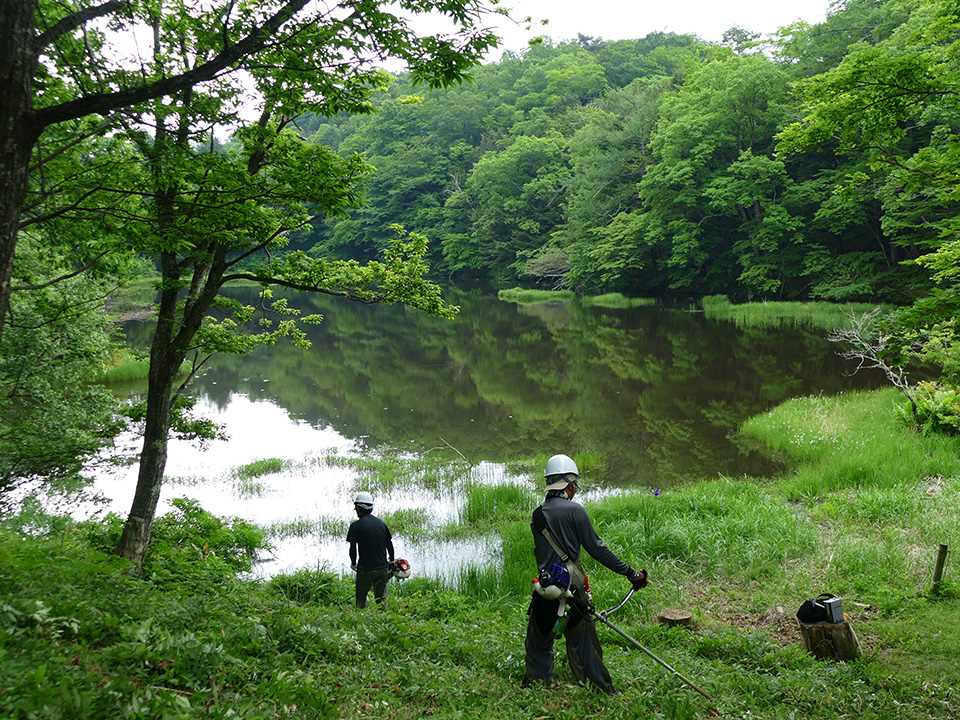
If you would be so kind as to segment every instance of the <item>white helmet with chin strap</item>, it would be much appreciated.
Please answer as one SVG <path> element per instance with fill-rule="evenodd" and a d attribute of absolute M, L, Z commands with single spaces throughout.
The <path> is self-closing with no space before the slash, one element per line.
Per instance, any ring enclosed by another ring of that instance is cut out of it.
<path fill-rule="evenodd" d="M 570 457 L 564 454 L 558 454 L 549 458 L 546 464 L 544 475 L 547 480 L 546 490 L 562 490 L 572 481 L 569 477 L 570 473 L 574 476 L 573 481 L 580 475 L 576 464 Z"/>
<path fill-rule="evenodd" d="M 373 496 L 368 492 L 363 491 L 357 494 L 354 501 L 355 507 L 364 510 L 371 511 L 373 507 Z"/>

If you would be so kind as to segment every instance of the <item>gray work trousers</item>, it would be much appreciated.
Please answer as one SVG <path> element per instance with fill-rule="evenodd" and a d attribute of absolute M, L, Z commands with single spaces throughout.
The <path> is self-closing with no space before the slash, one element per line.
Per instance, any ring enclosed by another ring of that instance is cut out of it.
<path fill-rule="evenodd" d="M 387 568 L 380 569 L 369 571 L 357 570 L 355 585 L 356 608 L 365 608 L 367 596 L 372 586 L 374 592 L 374 598 L 377 603 L 383 603 L 385 600 L 387 584 L 389 577 L 389 572 Z"/>
<path fill-rule="evenodd" d="M 576 607 L 571 605 L 568 610 L 568 622 L 563 634 L 565 641 L 567 658 L 571 671 L 578 682 L 589 683 L 607 693 L 614 693 L 614 688 L 610 674 L 602 660 L 602 649 L 596 632 L 595 621 L 579 612 Z M 554 640 L 550 633 L 556 621 L 559 604 L 558 600 L 551 601 L 534 594 L 531 600 L 525 644 L 525 667 L 524 686 L 540 683 L 549 685 L 553 682 Z"/>

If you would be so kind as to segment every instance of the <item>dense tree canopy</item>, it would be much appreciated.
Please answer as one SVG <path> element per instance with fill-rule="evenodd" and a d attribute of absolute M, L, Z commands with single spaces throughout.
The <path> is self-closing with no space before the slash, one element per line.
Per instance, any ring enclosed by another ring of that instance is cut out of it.
<path fill-rule="evenodd" d="M 371 254 L 386 241 L 381 219 L 391 216 L 434 237 L 431 258 L 437 271 L 517 277 L 544 271 L 548 283 L 560 267 L 569 286 L 655 294 L 724 292 L 743 296 L 908 302 L 931 289 L 930 275 L 911 262 L 942 246 L 941 225 L 953 212 L 947 199 L 919 181 L 919 173 L 878 173 L 878 154 L 862 143 L 854 149 L 835 143 L 806 143 L 800 152 L 789 152 L 794 141 L 782 134 L 818 101 L 816 80 L 855 62 L 866 68 L 898 45 L 914 69 L 947 67 L 917 45 L 935 43 L 948 53 L 950 29 L 931 19 L 950 11 L 948 2 L 849 0 L 836 5 L 821 25 L 796 24 L 767 39 L 733 27 L 721 47 L 687 36 L 658 33 L 639 40 L 610 42 L 584 37 L 561 43 L 547 42 L 478 69 L 472 85 L 413 97 L 408 77 L 398 77 L 389 94 L 374 101 L 382 110 L 373 116 L 319 120 L 310 128 L 316 140 L 363 152 L 376 168 L 367 207 L 297 239 L 316 253 Z M 939 157 L 949 164 L 950 114 L 918 95 L 902 109 L 875 107 L 887 125 L 901 126 L 902 135 L 874 133 L 875 147 Z M 925 39 L 903 44 L 911 26 L 928 28 Z M 835 107 L 833 118 L 840 122 L 851 108 Z M 861 127 L 846 125 L 850 138 L 863 137 Z M 905 64 L 888 72 L 909 72 Z"/>

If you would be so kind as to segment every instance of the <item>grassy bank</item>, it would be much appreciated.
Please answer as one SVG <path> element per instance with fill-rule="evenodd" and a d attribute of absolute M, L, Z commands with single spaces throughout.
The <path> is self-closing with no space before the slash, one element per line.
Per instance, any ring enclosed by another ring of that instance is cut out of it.
<path fill-rule="evenodd" d="M 0 716 L 15 718 L 226 718 L 636 718 L 705 718 L 708 702 L 605 627 L 598 629 L 619 694 L 608 698 L 572 684 L 561 643 L 558 647 L 557 686 L 551 690 L 521 690 L 526 597 L 533 572 L 526 514 L 536 498 L 521 486 L 470 486 L 457 533 L 498 533 L 504 557 L 487 570 L 466 572 L 455 592 L 419 577 L 391 586 L 388 611 L 352 609 L 350 579 L 317 569 L 258 583 L 239 581 L 234 572 L 252 541 L 249 530 L 197 518 L 165 531 L 141 579 L 108 553 L 113 530 L 58 521 L 40 538 L 11 523 L 0 537 Z M 956 717 L 960 708 L 960 604 L 955 567 L 948 562 L 942 597 L 929 596 L 937 544 L 960 545 L 960 441 L 918 437 L 893 422 L 892 391 L 793 401 L 747 423 L 742 432 L 796 462 L 784 478 L 721 478 L 657 495 L 637 492 L 586 503 L 602 538 L 625 559 L 650 571 L 651 584 L 611 620 L 715 697 L 722 717 L 911 720 Z M 803 650 L 792 618 L 801 601 L 824 590 L 840 595 L 864 648 L 863 658 L 851 663 L 816 661 Z M 597 605 L 611 607 L 628 587 L 623 579 L 588 562 Z M 667 607 L 691 610 L 700 625 L 696 632 L 660 627 L 654 618 Z"/>

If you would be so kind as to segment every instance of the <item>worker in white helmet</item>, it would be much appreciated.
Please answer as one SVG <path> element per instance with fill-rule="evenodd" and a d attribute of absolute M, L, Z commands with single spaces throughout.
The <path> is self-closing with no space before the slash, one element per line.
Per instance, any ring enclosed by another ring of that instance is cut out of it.
<path fill-rule="evenodd" d="M 547 462 L 544 474 L 546 481 L 546 498 L 534 512 L 531 527 L 534 537 L 534 552 L 540 572 L 531 600 L 525 644 L 526 653 L 523 686 L 538 684 L 551 685 L 553 678 L 554 640 L 562 636 L 565 640 L 567 657 L 572 673 L 578 681 L 608 693 L 614 692 L 612 679 L 602 659 L 602 651 L 595 627 L 594 617 L 589 610 L 589 590 L 580 562 L 581 548 L 597 561 L 612 571 L 622 575 L 637 589 L 647 586 L 646 570 L 635 570 L 610 550 L 597 535 L 583 506 L 571 501 L 578 490 L 579 474 L 575 461 L 563 454 L 552 456 Z"/>
<path fill-rule="evenodd" d="M 349 527 L 346 539 L 349 544 L 349 555 L 352 569 L 356 572 L 355 591 L 357 608 L 365 608 L 368 592 L 373 588 L 375 601 L 381 608 L 386 609 L 386 590 L 389 577 L 389 564 L 394 562 L 394 550 L 391 533 L 386 524 L 372 513 L 373 507 L 373 496 L 368 492 L 359 492 L 353 504 L 358 517 Z"/>

